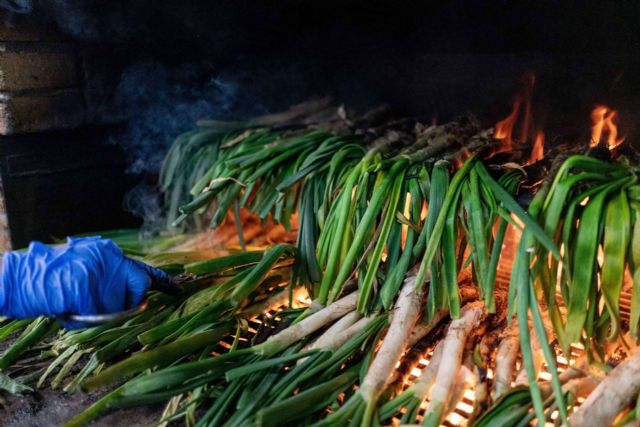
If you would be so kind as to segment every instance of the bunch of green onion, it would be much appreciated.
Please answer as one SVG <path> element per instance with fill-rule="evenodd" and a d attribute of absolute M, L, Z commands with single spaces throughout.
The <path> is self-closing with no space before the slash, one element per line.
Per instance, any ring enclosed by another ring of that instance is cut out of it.
<path fill-rule="evenodd" d="M 0 359 L 6 389 L 21 390 L 22 383 L 41 386 L 57 371 L 50 386 L 57 387 L 80 360 L 88 360 L 65 387 L 69 392 L 81 386 L 91 390 L 114 384 L 120 385 L 68 424 L 81 425 L 100 415 L 104 410 L 171 400 L 172 404 L 162 423 L 184 416 L 189 425 L 376 425 L 395 416 L 415 423 L 419 406 L 432 387 L 416 387 L 395 395 L 390 386 L 397 363 L 402 360 L 404 352 L 448 314 L 457 326 L 473 310 L 475 326 L 492 316 L 518 324 L 523 365 L 529 382 L 529 391 L 516 387 L 502 396 L 489 411 L 476 420 L 478 425 L 524 425 L 536 417 L 541 421 L 557 410 L 561 421 L 566 423 L 572 403 L 567 401 L 550 342 L 554 337 L 569 358 L 570 344 L 582 342 L 591 362 L 604 363 L 604 346 L 622 334 L 619 301 L 626 269 L 633 277 L 630 334 L 637 339 L 640 316 L 640 215 L 640 187 L 636 181 L 637 170 L 623 159 L 607 162 L 587 156 L 571 156 L 550 180 L 545 180 L 526 211 L 515 199 L 525 175 L 522 168 L 485 166 L 485 134 L 476 127 L 435 126 L 421 131 L 392 128 L 374 133 L 317 126 L 278 127 L 254 125 L 201 128 L 178 137 L 165 160 L 161 180 L 174 227 L 190 219 L 217 227 L 231 214 L 240 228 L 240 208 L 298 231 L 296 246 L 278 244 L 261 251 L 245 251 L 225 257 L 190 263 L 168 254 L 155 259 L 167 269 L 193 277 L 182 297 L 151 294 L 151 309 L 125 321 L 74 332 L 62 331 L 49 319 L 0 323 L 0 340 L 22 329 L 23 334 Z M 304 285 L 314 302 L 305 310 L 282 309 L 280 330 L 267 339 L 241 344 L 240 337 L 248 319 L 266 308 L 263 299 L 292 302 L 292 290 Z M 509 227 L 521 233 L 508 292 L 508 311 L 500 313 L 495 279 Z M 438 426 L 448 410 L 443 400 L 451 390 L 440 386 L 422 423 Z M 532 341 L 537 337 L 552 379 L 544 393 L 536 377 Z M 469 270 L 484 312 L 461 301 L 460 276 Z M 459 354 L 450 360 L 440 355 L 438 376 L 459 368 L 468 333 L 461 341 L 447 337 Z M 22 356 L 38 362 L 39 369 L 24 375 L 12 367 Z M 224 354 L 211 355 L 218 340 L 235 333 L 234 345 Z M 471 156 L 456 169 L 452 161 L 471 148 Z M 552 332 L 545 327 L 544 316 L 550 317 Z"/>

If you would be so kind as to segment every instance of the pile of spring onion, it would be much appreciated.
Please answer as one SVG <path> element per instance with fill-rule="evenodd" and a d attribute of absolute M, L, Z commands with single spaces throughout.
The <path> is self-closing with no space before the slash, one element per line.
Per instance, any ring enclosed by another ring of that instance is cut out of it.
<path fill-rule="evenodd" d="M 140 249 L 126 236 L 113 236 L 129 253 L 186 279 L 182 296 L 150 295 L 151 309 L 130 319 L 77 331 L 64 331 L 51 319 L 0 322 L 0 340 L 20 335 L 0 358 L 0 389 L 19 394 L 43 387 L 110 391 L 66 425 L 83 425 L 114 409 L 167 401 L 160 424 L 181 419 L 189 426 L 371 425 L 404 424 L 442 425 L 470 389 L 474 397 L 469 422 L 475 425 L 526 425 L 536 419 L 574 425 L 606 425 L 618 420 L 633 421 L 640 387 L 640 353 L 633 350 L 640 324 L 640 187 L 633 155 L 601 160 L 587 152 L 570 157 L 555 171 L 532 184 L 526 168 L 492 155 L 501 142 L 469 118 L 433 127 L 402 119 L 377 122 L 369 116 L 351 117 L 341 114 L 284 114 L 285 122 L 261 119 L 240 123 L 203 122 L 198 129 L 178 137 L 166 158 L 160 179 L 172 228 L 181 230 L 234 223 L 242 248 L 221 258 L 171 250 L 174 241 Z M 278 243 L 260 250 L 249 249 L 241 225 L 241 211 L 297 231 L 296 245 Z M 430 364 L 406 387 L 407 374 L 397 366 L 415 366 L 411 351 L 429 342 Z M 577 345 L 584 349 L 582 358 L 559 373 L 557 353 L 569 360 Z M 630 290 L 630 319 L 622 318 L 620 300 Z M 312 303 L 300 308 L 295 301 L 305 291 Z M 511 282 L 498 280 L 499 272 L 511 270 Z M 265 329 L 252 331 L 251 322 L 261 318 Z M 526 208 L 519 202 L 528 194 L 536 195 Z M 505 248 L 516 252 L 512 267 L 509 261 Z M 614 398 L 601 399 L 613 388 L 618 388 Z M 628 354 L 622 363 L 611 355 Z M 550 375 L 544 380 L 539 375 L 544 367 Z M 575 411 L 579 398 L 588 399 Z"/>

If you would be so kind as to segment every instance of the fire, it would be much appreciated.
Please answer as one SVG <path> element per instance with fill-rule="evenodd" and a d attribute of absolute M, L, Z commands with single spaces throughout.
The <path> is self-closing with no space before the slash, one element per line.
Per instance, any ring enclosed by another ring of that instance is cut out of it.
<path fill-rule="evenodd" d="M 513 141 L 512 136 L 514 127 L 518 117 L 522 102 L 522 97 L 516 97 L 511 113 L 503 120 L 496 123 L 495 128 L 494 137 L 499 140 L 504 140 L 503 146 L 503 150 L 507 151 L 511 149 L 513 145 Z"/>
<path fill-rule="evenodd" d="M 494 130 L 494 138 L 502 142 L 500 147 L 494 154 L 501 152 L 513 150 L 515 143 L 524 144 L 533 142 L 529 138 L 533 135 L 535 128 L 532 113 L 531 103 L 533 88 L 535 81 L 535 75 L 528 73 L 523 78 L 522 85 L 519 93 L 514 99 L 511 113 L 504 119 L 496 123 Z M 531 158 L 528 163 L 532 163 L 542 158 L 544 138 L 541 132 L 537 132 Z M 518 136 L 514 139 L 516 128 L 517 126 Z"/>
<path fill-rule="evenodd" d="M 590 146 L 593 147 L 598 145 L 603 139 L 605 132 L 606 134 L 606 142 L 609 149 L 613 149 L 624 141 L 624 137 L 618 138 L 617 121 L 618 119 L 617 112 L 604 105 L 597 105 L 593 110 L 591 116 L 592 124 L 592 128 Z"/>
<path fill-rule="evenodd" d="M 520 96 L 515 99 L 511 113 L 504 119 L 495 125 L 494 137 L 502 142 L 500 148 L 491 155 L 512 150 L 516 141 L 521 144 L 529 142 L 529 136 L 534 128 L 533 119 L 531 113 L 531 108 L 530 97 L 526 96 Z M 533 144 L 530 158 L 526 164 L 531 164 L 543 159 L 544 155 L 544 133 L 541 131 L 537 131 Z M 519 123 L 519 137 L 515 140 L 513 138 L 515 125 Z M 523 107 L 523 114 L 519 113 Z"/>
<path fill-rule="evenodd" d="M 545 137 L 543 131 L 538 131 L 535 140 L 534 144 L 532 148 L 529 164 L 531 164 L 541 160 L 544 158 L 544 141 Z"/>
<path fill-rule="evenodd" d="M 452 158 L 452 161 L 454 165 L 456 170 L 460 168 L 461 168 L 464 163 L 471 155 L 472 154 L 470 150 L 465 147 L 462 147 L 462 148 L 458 150 Z"/>

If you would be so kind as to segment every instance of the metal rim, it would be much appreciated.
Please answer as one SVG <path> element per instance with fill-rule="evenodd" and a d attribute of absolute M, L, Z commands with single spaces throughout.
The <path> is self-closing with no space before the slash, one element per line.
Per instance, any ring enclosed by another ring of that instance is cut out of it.
<path fill-rule="evenodd" d="M 83 323 L 89 325 L 93 325 L 102 324 L 130 317 L 143 312 L 147 309 L 149 301 L 147 297 L 139 306 L 126 310 L 114 313 L 94 314 L 87 315 L 69 314 L 62 316 L 63 321 Z"/>

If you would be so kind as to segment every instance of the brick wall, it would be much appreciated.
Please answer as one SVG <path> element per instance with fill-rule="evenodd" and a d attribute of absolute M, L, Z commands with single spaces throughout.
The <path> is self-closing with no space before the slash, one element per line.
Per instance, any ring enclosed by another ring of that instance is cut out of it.
<path fill-rule="evenodd" d="M 117 50 L 79 44 L 34 23 L 29 16 L 8 16 L 0 10 L 0 253 L 11 249 L 24 247 L 32 240 L 50 241 L 71 234 L 134 226 L 138 226 L 138 221 L 122 209 L 123 195 L 136 183 L 137 177 L 125 174 L 126 160 L 121 148 L 108 142 L 112 130 L 119 132 L 118 123 L 124 119 L 110 112 L 114 89 L 124 66 L 118 64 Z"/>
<path fill-rule="evenodd" d="M 11 135 L 38 132 L 47 130 L 75 128 L 85 122 L 85 108 L 81 88 L 77 57 L 72 45 L 56 34 L 36 26 L 31 22 L 20 20 L 8 21 L 5 16 L 0 16 L 3 22 L 0 28 L 0 135 Z"/>

